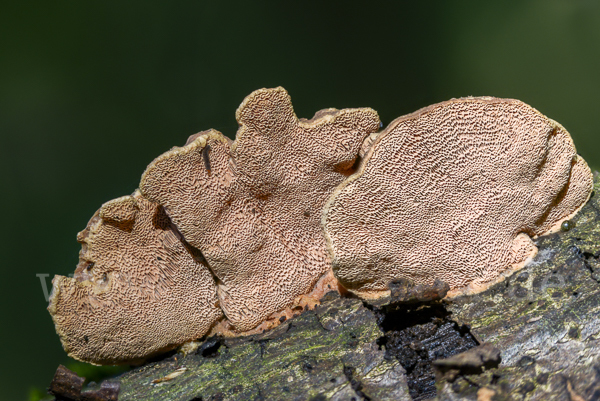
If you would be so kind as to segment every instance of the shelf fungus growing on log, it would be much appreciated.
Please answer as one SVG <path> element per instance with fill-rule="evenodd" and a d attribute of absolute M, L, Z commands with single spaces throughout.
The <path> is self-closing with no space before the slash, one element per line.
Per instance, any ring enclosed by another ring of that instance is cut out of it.
<path fill-rule="evenodd" d="M 515 100 L 482 97 L 457 99 L 434 105 L 397 119 L 376 137 L 355 174 L 337 188 L 324 209 L 323 222 L 335 276 L 348 289 L 365 298 L 377 298 L 389 295 L 388 283 L 401 278 L 429 286 L 438 278 L 450 286 L 449 297 L 481 291 L 527 263 L 538 251 L 531 238 L 559 231 L 562 222 L 574 215 L 589 198 L 592 188 L 592 174 L 586 163 L 576 152 L 571 137 L 563 127 L 522 102 Z"/>
<path fill-rule="evenodd" d="M 590 197 L 593 176 L 584 160 L 578 156 L 567 130 L 520 101 L 491 98 L 464 98 L 441 103 L 395 120 L 381 133 L 378 114 L 370 108 L 319 110 L 311 120 L 297 119 L 287 92 L 282 88 L 256 90 L 243 101 L 235 116 L 240 126 L 234 142 L 213 129 L 190 136 L 185 146 L 166 151 L 149 165 L 135 194 L 105 203 L 77 238 L 83 246 L 74 278 L 55 276 L 49 309 L 66 352 L 76 359 L 99 364 L 136 362 L 208 334 L 239 335 L 265 330 L 292 316 L 296 308 L 316 303 L 329 289 L 350 290 L 366 299 L 390 296 L 397 302 L 421 302 L 478 291 L 527 263 L 537 250 L 531 238 L 558 231 Z"/>
<path fill-rule="evenodd" d="M 49 309 L 64 348 L 72 358 L 97 364 L 132 363 L 174 348 L 183 343 L 202 337 L 223 314 L 218 306 L 214 281 L 199 252 L 185 243 L 161 207 L 144 199 L 137 190 L 132 196 L 126 196 L 105 203 L 89 222 L 87 228 L 78 234 L 78 240 L 81 244 L 80 260 L 73 278 L 58 276 L 54 277 Z"/>
<path fill-rule="evenodd" d="M 380 122 L 376 112 L 370 108 L 320 110 L 311 120 L 297 119 L 288 94 L 283 88 L 255 90 L 237 109 L 236 118 L 240 126 L 233 144 L 218 131 L 206 131 L 191 137 L 186 146 L 174 149 L 160 156 L 149 165 L 141 180 L 140 190 L 147 199 L 162 205 L 187 241 L 202 252 L 216 279 L 220 305 L 234 330 L 245 331 L 255 328 L 273 314 L 293 304 L 296 298 L 312 291 L 320 278 L 329 273 L 331 265 L 321 225 L 321 212 L 326 201 L 335 188 L 354 171 L 354 166 L 364 139 L 379 128 Z"/>

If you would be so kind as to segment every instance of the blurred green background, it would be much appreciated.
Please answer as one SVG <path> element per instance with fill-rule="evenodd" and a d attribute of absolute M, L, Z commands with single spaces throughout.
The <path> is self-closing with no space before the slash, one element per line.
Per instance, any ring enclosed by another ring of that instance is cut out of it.
<path fill-rule="evenodd" d="M 237 127 L 234 114 L 238 104 L 254 89 L 283 85 L 290 93 L 298 116 L 310 118 L 319 108 L 368 106 L 378 110 L 384 123 L 424 106 L 451 98 L 470 95 L 489 95 L 521 99 L 562 124 L 571 132 L 579 151 L 594 169 L 600 167 L 600 139 L 596 121 L 600 99 L 600 2 L 579 0 L 541 0 L 490 2 L 309 2 L 157 2 L 153 1 L 103 2 L 5 2 L 0 13 L 0 167 L 2 225 L 0 246 L 2 319 L 0 335 L 2 342 L 0 400 L 26 399 L 30 386 L 47 387 L 58 364 L 68 362 L 53 328 L 38 274 L 55 275 L 72 273 L 76 265 L 79 248 L 74 237 L 103 202 L 133 192 L 147 163 L 174 145 L 182 145 L 190 134 L 213 127 L 233 137 Z"/>

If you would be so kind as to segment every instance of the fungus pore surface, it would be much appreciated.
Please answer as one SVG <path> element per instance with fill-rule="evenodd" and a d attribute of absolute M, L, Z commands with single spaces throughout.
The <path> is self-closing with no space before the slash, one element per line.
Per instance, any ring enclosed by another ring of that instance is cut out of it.
<path fill-rule="evenodd" d="M 240 126 L 233 144 L 217 130 L 204 131 L 191 137 L 186 146 L 174 149 L 160 156 L 149 165 L 141 180 L 140 189 L 146 198 L 163 206 L 187 241 L 202 252 L 215 277 L 220 306 L 235 329 L 239 331 L 251 330 L 270 315 L 291 305 L 296 297 L 306 294 L 331 267 L 320 222 L 323 206 L 334 189 L 354 171 L 354 166 L 364 139 L 379 128 L 379 118 L 375 111 L 367 108 L 319 111 L 311 120 L 297 119 L 289 97 L 283 88 L 256 90 L 246 98 L 237 111 L 236 118 Z"/>
<path fill-rule="evenodd" d="M 575 214 L 589 198 L 592 188 L 592 174 L 585 161 L 578 155 L 568 132 L 559 124 L 520 101 L 485 97 L 456 99 L 431 106 L 397 119 L 374 139 L 356 173 L 337 188 L 325 207 L 323 221 L 334 273 L 343 286 L 364 297 L 373 298 L 389 295 L 388 285 L 392 280 L 404 278 L 418 284 L 432 285 L 437 278 L 449 284 L 451 297 L 466 292 L 480 291 L 526 263 L 538 251 L 531 238 L 558 231 L 561 222 Z"/>
<path fill-rule="evenodd" d="M 105 203 L 89 222 L 86 229 L 78 234 L 77 240 L 82 244 L 80 259 L 73 278 L 55 275 L 49 309 L 65 351 L 75 359 L 96 364 L 135 363 L 155 354 L 172 349 L 183 343 L 203 336 L 222 315 L 218 305 L 214 281 L 199 252 L 185 243 L 161 207 L 144 199 L 137 191 L 131 196 L 127 196 Z"/>

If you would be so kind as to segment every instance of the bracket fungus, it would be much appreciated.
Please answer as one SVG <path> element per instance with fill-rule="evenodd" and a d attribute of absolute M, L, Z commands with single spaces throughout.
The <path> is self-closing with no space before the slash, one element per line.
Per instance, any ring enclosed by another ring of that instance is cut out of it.
<path fill-rule="evenodd" d="M 560 230 L 561 223 L 575 214 L 589 198 L 592 190 L 592 174 L 586 163 L 576 152 L 571 137 L 563 127 L 522 102 L 516 100 L 482 97 L 456 99 L 431 106 L 397 119 L 376 137 L 355 174 L 337 188 L 324 209 L 323 222 L 335 275 L 343 286 L 365 298 L 376 298 L 389 295 L 389 282 L 403 278 L 418 284 L 431 285 L 437 278 L 449 284 L 451 297 L 464 293 L 480 291 L 526 263 L 538 251 L 531 239 Z"/>
<path fill-rule="evenodd" d="M 235 116 L 240 125 L 234 142 L 213 129 L 190 136 L 185 146 L 166 151 L 147 167 L 136 193 L 105 203 L 78 236 L 82 249 L 74 278 L 55 276 L 49 309 L 65 350 L 76 359 L 99 364 L 136 362 L 210 333 L 246 334 L 278 324 L 292 307 L 313 303 L 330 288 L 345 291 L 344 287 L 367 299 L 391 295 L 407 302 L 416 302 L 480 290 L 523 265 L 537 252 L 532 238 L 557 231 L 590 197 L 593 176 L 564 128 L 520 101 L 485 97 L 458 99 L 434 105 L 393 121 L 381 134 L 378 114 L 370 108 L 319 110 L 311 120 L 297 119 L 287 92 L 282 88 L 256 90 L 242 102 Z"/>
<path fill-rule="evenodd" d="M 291 305 L 295 299 L 311 291 L 319 279 L 330 271 L 330 263 L 320 222 L 322 209 L 331 192 L 351 173 L 364 139 L 379 128 L 380 122 L 376 111 L 367 108 L 318 111 L 311 120 L 297 119 L 288 94 L 283 88 L 257 90 L 249 95 L 237 109 L 236 118 L 240 126 L 233 144 L 217 130 L 205 131 L 191 137 L 186 146 L 174 149 L 160 156 L 149 165 L 141 180 L 140 187 L 142 194 L 150 200 L 164 206 L 165 210 L 188 242 L 201 251 L 216 279 L 220 305 L 235 330 L 246 331 L 254 328 L 273 314 Z"/>
<path fill-rule="evenodd" d="M 223 314 L 218 307 L 214 281 L 199 252 L 185 243 L 160 206 L 145 199 L 137 191 L 131 196 L 126 196 L 105 203 L 89 222 L 86 229 L 78 234 L 78 240 L 82 245 L 80 260 L 73 277 L 55 276 L 48 309 L 52 317 L 64 348 L 71 357 L 83 361 L 98 364 L 133 363 L 174 348 L 183 343 L 202 337 Z"/>

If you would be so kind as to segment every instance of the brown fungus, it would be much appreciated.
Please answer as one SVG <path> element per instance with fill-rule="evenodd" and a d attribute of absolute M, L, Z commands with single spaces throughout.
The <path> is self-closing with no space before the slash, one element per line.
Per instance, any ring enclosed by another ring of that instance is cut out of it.
<path fill-rule="evenodd" d="M 222 316 L 217 300 L 213 279 L 199 252 L 185 243 L 161 207 L 144 199 L 137 191 L 131 196 L 127 196 L 108 202 L 92 217 L 86 229 L 78 234 L 78 240 L 82 245 L 80 260 L 73 278 L 56 276 L 53 281 L 53 288 L 48 309 L 51 314 L 62 343 L 69 356 L 79 360 L 96 364 L 134 363 L 203 336 Z"/>
<path fill-rule="evenodd" d="M 319 111 L 311 120 L 297 119 L 288 94 L 283 88 L 256 90 L 246 98 L 237 111 L 236 118 L 240 125 L 235 142 L 231 143 L 219 132 L 212 130 L 193 135 L 186 146 L 174 149 L 160 156 L 149 165 L 141 180 L 140 189 L 145 197 L 163 206 L 187 241 L 202 251 L 217 281 L 217 290 L 221 308 L 237 331 L 251 330 L 272 314 L 290 306 L 295 298 L 311 291 L 319 279 L 331 269 L 319 217 L 323 206 L 335 187 L 351 174 L 364 138 L 379 128 L 379 118 L 375 111 L 367 108 L 338 110 L 330 109 Z"/>
<path fill-rule="evenodd" d="M 530 239 L 560 230 L 561 223 L 575 214 L 589 198 L 592 188 L 592 175 L 585 161 L 577 155 L 571 137 L 562 126 L 521 101 L 484 97 L 457 99 L 434 105 L 397 119 L 372 141 L 357 172 L 335 190 L 324 210 L 323 223 L 335 275 L 344 286 L 363 297 L 374 298 L 389 295 L 388 283 L 402 278 L 429 286 L 438 278 L 450 285 L 450 296 L 478 291 L 524 265 L 538 250 Z"/>

